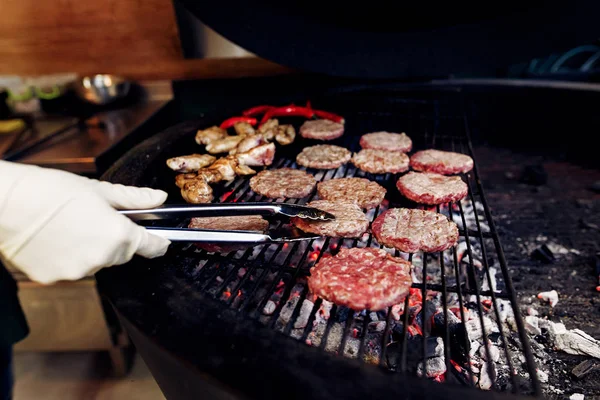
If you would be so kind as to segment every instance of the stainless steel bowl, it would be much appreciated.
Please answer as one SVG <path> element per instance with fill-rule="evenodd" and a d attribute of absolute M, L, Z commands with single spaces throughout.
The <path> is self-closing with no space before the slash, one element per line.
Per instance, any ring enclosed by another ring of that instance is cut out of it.
<path fill-rule="evenodd" d="M 118 76 L 107 74 L 96 74 L 98 75 L 86 76 L 79 79 L 74 82 L 74 89 L 79 97 L 93 104 L 104 105 L 126 96 L 130 88 L 130 83 L 123 78 Z"/>

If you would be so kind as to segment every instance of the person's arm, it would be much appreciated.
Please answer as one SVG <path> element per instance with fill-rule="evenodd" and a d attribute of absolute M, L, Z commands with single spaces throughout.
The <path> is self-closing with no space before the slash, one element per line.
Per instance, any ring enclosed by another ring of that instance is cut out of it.
<path fill-rule="evenodd" d="M 8 162 L 0 161 L 0 258 L 6 265 L 20 270 L 33 280 L 44 283 L 50 283 L 60 280 L 75 280 L 95 272 L 104 267 L 126 263 L 136 254 L 149 258 L 163 255 L 170 244 L 168 240 L 151 234 L 121 214 L 117 213 L 115 209 L 155 208 L 165 202 L 167 194 L 159 190 L 116 185 L 86 178 L 67 172 Z"/>

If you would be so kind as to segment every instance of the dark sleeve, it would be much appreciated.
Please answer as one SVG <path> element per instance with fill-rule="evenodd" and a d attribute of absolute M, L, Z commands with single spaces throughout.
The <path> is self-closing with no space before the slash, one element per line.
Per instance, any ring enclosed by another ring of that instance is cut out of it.
<path fill-rule="evenodd" d="M 6 347 L 10 346 L 26 337 L 29 331 L 26 321 L 17 296 L 17 285 L 14 279 L 0 262 L 0 347 Z"/>

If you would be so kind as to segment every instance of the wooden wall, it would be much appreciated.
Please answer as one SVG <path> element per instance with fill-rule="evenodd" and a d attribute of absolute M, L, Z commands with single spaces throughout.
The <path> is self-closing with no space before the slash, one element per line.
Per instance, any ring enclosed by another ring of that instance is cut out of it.
<path fill-rule="evenodd" d="M 187 60 L 183 59 L 172 0 L 0 0 L 0 75 L 38 75 L 69 72 L 84 74 L 93 73 L 116 73 L 135 79 L 167 79 L 245 75 L 258 75 L 287 72 L 288 70 L 270 62 L 254 57 L 243 59 L 217 60 Z"/>

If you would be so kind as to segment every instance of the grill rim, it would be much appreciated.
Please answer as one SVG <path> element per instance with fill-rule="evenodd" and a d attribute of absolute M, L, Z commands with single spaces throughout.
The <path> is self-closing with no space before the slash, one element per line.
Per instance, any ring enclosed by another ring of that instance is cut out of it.
<path fill-rule="evenodd" d="M 154 161 L 157 156 L 161 154 L 160 147 L 168 147 L 170 138 L 172 143 L 183 136 L 188 135 L 190 130 L 194 130 L 201 126 L 207 126 L 207 121 L 203 120 L 198 121 L 181 123 L 158 134 L 142 143 L 131 150 L 131 154 L 127 154 L 118 161 L 102 178 L 103 179 L 115 182 L 114 175 L 122 168 L 126 167 L 132 154 L 134 154 L 136 149 L 138 149 L 154 145 L 155 146 L 159 146 L 154 158 L 150 156 L 151 160 L 149 163 Z M 519 335 L 522 336 L 521 340 L 523 344 L 524 352 L 529 366 L 533 366 L 533 369 L 528 369 L 531 371 L 535 371 L 535 364 L 533 361 L 533 356 L 525 333 L 523 321 L 518 309 L 518 304 L 516 301 L 516 294 L 512 285 L 508 271 L 505 258 L 503 253 L 501 253 L 501 247 L 495 226 L 492 228 L 493 223 L 487 202 L 483 193 L 483 189 L 477 173 L 477 163 L 476 161 L 473 173 L 478 184 L 478 194 L 484 205 L 487 220 L 490 224 L 491 235 L 494 240 L 494 243 L 496 247 L 500 246 L 500 250 L 496 249 L 499 255 L 499 259 L 503 272 L 505 285 L 510 286 L 509 293 L 512 294 L 511 304 L 515 313 L 515 317 L 519 326 Z M 539 384 L 537 380 L 536 374 L 531 374 L 531 381 L 536 394 L 540 394 Z M 473 151 L 469 133 L 467 128 L 466 135 L 467 133 L 468 138 L 467 142 L 470 154 L 473 158 Z M 135 178 L 131 178 L 128 180 L 122 181 L 116 180 L 117 183 L 131 184 Z M 466 114 L 462 113 L 465 120 L 465 127 L 468 127 L 468 121 Z M 424 293 L 427 285 L 421 285 L 421 289 Z M 346 322 L 346 331 L 351 324 L 351 322 Z M 210 296 L 203 296 L 208 301 L 214 301 L 208 297 Z M 296 340 L 289 338 L 284 338 L 294 343 Z M 442 391 L 446 390 L 448 385 L 444 385 Z M 101 278 L 104 272 L 101 272 L 98 277 Z M 484 394 L 490 395 L 490 392 L 481 392 Z M 112 304 L 116 304 L 118 309 L 118 300 Z M 219 306 L 222 303 L 215 299 Z M 468 235 L 471 233 L 466 230 L 465 234 Z M 308 347 L 300 343 L 304 349 Z M 234 322 L 240 322 L 237 317 Z M 409 377 L 408 382 L 410 383 L 412 378 Z M 351 361 L 346 358 L 341 358 L 344 360 Z M 346 321 L 351 321 L 350 316 Z M 447 351 L 448 346 L 445 346 L 445 351 Z M 172 132 L 179 133 L 177 136 Z M 215 118 L 210 118 L 213 120 L 219 120 Z M 342 350 L 344 347 L 344 343 L 342 343 Z M 211 278 L 205 281 L 210 282 Z M 469 195 L 473 195 L 472 190 Z M 315 306 L 313 310 L 319 308 Z M 405 359 L 403 362 L 405 368 Z M 102 283 L 103 279 L 99 279 Z M 223 309 L 227 308 L 227 304 L 224 308 Z M 269 327 L 264 328 L 269 330 Z M 382 353 L 382 360 L 384 357 Z M 484 295 L 482 292 L 480 295 Z"/>

